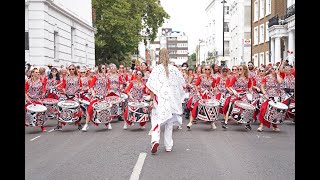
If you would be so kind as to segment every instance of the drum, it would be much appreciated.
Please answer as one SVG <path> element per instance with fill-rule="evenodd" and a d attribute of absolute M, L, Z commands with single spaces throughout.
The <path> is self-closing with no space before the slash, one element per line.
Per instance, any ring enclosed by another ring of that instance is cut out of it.
<path fill-rule="evenodd" d="M 122 93 L 120 97 L 121 99 L 121 101 L 119 105 L 119 115 L 123 115 L 124 111 L 128 104 L 128 95 L 123 93 Z"/>
<path fill-rule="evenodd" d="M 287 113 L 288 117 L 293 119 L 294 117 L 295 119 L 295 103 L 293 102 L 294 103 L 290 103 L 288 108 Z"/>
<path fill-rule="evenodd" d="M 57 120 L 63 122 L 73 122 L 79 120 L 79 117 L 80 107 L 78 102 L 70 100 L 64 100 L 66 101 L 61 101 L 57 104 L 58 106 L 58 116 Z"/>
<path fill-rule="evenodd" d="M 57 103 L 60 102 L 56 99 L 51 98 L 47 98 L 42 100 L 42 104 L 47 108 L 46 114 L 46 118 L 53 119 L 51 118 L 56 118 L 58 111 Z"/>
<path fill-rule="evenodd" d="M 105 101 L 111 104 L 112 104 L 112 106 L 110 112 L 110 116 L 114 116 L 113 117 L 120 115 L 119 112 L 120 114 L 119 107 L 120 109 L 120 104 L 122 101 L 122 99 L 118 96 L 109 96 L 105 98 Z"/>
<path fill-rule="evenodd" d="M 105 101 L 98 101 L 100 102 L 95 102 L 92 107 L 93 107 L 93 117 L 92 121 L 96 123 L 108 123 L 112 121 L 113 119 L 113 117 L 109 115 L 111 115 L 111 110 L 112 104 L 109 103 Z"/>
<path fill-rule="evenodd" d="M 199 100 L 197 112 L 197 119 L 205 121 L 217 121 L 218 119 L 220 104 L 217 100 L 213 99 L 201 99 L 203 100 Z"/>
<path fill-rule="evenodd" d="M 231 110 L 231 115 L 232 119 L 233 119 L 239 123 L 250 123 L 251 119 L 253 119 L 253 114 L 255 110 L 255 107 L 251 104 L 247 102 L 238 100 L 236 100 L 233 105 L 232 112 Z"/>
<path fill-rule="evenodd" d="M 269 101 L 268 104 L 266 112 L 264 116 L 264 119 L 269 122 L 273 124 L 278 124 L 282 123 L 285 118 L 285 114 L 288 108 L 288 106 L 280 102 Z"/>
<path fill-rule="evenodd" d="M 145 102 L 129 102 L 128 105 L 128 119 L 129 121 L 134 123 L 139 122 L 145 122 L 149 120 L 149 104 Z"/>
<path fill-rule="evenodd" d="M 26 114 L 25 121 L 26 125 L 31 126 L 43 126 L 46 120 L 46 113 L 47 109 L 44 105 L 38 104 L 31 104 L 26 107 Z"/>

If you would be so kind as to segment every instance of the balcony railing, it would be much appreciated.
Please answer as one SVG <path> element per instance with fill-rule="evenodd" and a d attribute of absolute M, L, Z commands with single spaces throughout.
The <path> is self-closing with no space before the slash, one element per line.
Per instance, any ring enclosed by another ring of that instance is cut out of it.
<path fill-rule="evenodd" d="M 269 23 L 268 26 L 269 28 L 273 26 L 274 25 L 279 25 L 279 19 L 278 15 L 276 16 L 275 16 L 269 19 Z"/>
<path fill-rule="evenodd" d="M 291 5 L 291 6 L 287 8 L 285 18 L 287 18 L 295 14 L 295 4 Z"/>

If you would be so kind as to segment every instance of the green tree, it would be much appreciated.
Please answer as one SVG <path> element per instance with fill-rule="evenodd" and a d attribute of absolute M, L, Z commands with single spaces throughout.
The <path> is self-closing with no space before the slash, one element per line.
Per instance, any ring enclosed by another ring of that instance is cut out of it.
<path fill-rule="evenodd" d="M 188 64 L 191 69 L 194 69 L 196 66 L 196 53 L 191 54 L 188 58 Z"/>
<path fill-rule="evenodd" d="M 96 64 L 107 63 L 111 63 L 129 65 L 131 64 L 131 55 L 135 52 L 140 41 L 144 38 L 153 41 L 156 37 L 158 29 L 164 22 L 164 20 L 169 18 L 169 16 L 164 10 L 157 0 L 93 0 L 92 3 L 96 13 L 96 25 L 97 31 L 95 35 L 95 48 Z M 145 33 L 143 38 L 140 33 L 143 29 Z"/>

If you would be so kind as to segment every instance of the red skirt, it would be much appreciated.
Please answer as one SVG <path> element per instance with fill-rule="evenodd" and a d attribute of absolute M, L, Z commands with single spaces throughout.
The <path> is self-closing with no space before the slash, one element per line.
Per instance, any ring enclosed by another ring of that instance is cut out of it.
<path fill-rule="evenodd" d="M 260 123 L 262 123 L 269 128 L 270 128 L 271 123 L 265 120 L 264 117 L 265 114 L 267 110 L 268 104 L 268 102 L 271 100 L 267 100 L 263 103 L 262 104 L 260 108 L 260 112 L 259 119 Z M 272 124 L 273 127 L 276 128 L 277 128 L 277 125 L 276 124 Z"/>

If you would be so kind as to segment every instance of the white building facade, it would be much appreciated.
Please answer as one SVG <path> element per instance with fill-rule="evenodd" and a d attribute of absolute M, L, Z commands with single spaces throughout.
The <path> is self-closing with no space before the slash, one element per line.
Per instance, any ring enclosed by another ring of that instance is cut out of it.
<path fill-rule="evenodd" d="M 207 23 L 206 28 L 205 46 L 206 54 L 211 54 L 212 52 L 215 57 L 217 65 L 225 65 L 229 67 L 230 61 L 230 30 L 229 26 L 230 20 L 230 4 L 229 0 L 225 1 L 225 3 L 222 3 L 221 0 L 210 0 L 205 10 L 207 15 Z M 224 19 L 223 16 L 223 8 L 224 10 Z M 223 48 L 225 53 L 223 55 Z M 224 37 L 222 36 L 224 31 Z M 223 46 L 224 43 L 224 47 Z"/>
<path fill-rule="evenodd" d="M 67 66 L 71 64 L 79 65 L 81 66 L 86 65 L 91 67 L 95 66 L 95 50 L 94 37 L 95 29 L 92 23 L 92 4 L 91 0 L 77 0 L 76 2 L 73 0 L 25 0 L 25 61 L 36 66 L 46 66 L 50 64 L 57 67 L 61 65 Z"/>
<path fill-rule="evenodd" d="M 228 1 L 230 5 L 230 22 L 229 26 L 230 32 L 230 60 L 229 65 L 231 66 L 235 65 L 239 65 L 243 63 L 246 64 L 250 61 L 251 61 L 251 0 L 228 0 Z"/>
<path fill-rule="evenodd" d="M 288 60 L 290 65 L 294 65 L 295 63 L 295 0 L 287 0 L 287 3 L 286 14 L 282 19 L 274 18 L 269 20 L 269 35 L 271 38 L 271 45 L 270 49 L 271 55 L 271 62 L 274 63 L 278 62 L 282 59 L 286 59 Z M 281 39 L 285 40 L 284 41 L 284 48 L 281 48 Z M 282 49 L 285 51 L 281 52 L 281 50 Z M 281 58 L 281 54 L 283 55 Z"/>
<path fill-rule="evenodd" d="M 158 34 L 159 34 L 155 39 L 154 41 L 150 43 L 149 49 L 155 51 L 155 57 L 154 61 L 158 62 L 159 60 L 159 53 L 160 49 L 165 48 L 168 50 L 170 59 L 172 59 L 174 62 L 176 58 L 178 63 L 179 62 L 187 62 L 188 60 L 188 37 L 184 32 L 178 31 L 173 31 L 172 28 L 161 28 L 161 29 Z M 152 65 L 155 62 L 151 62 Z"/>

